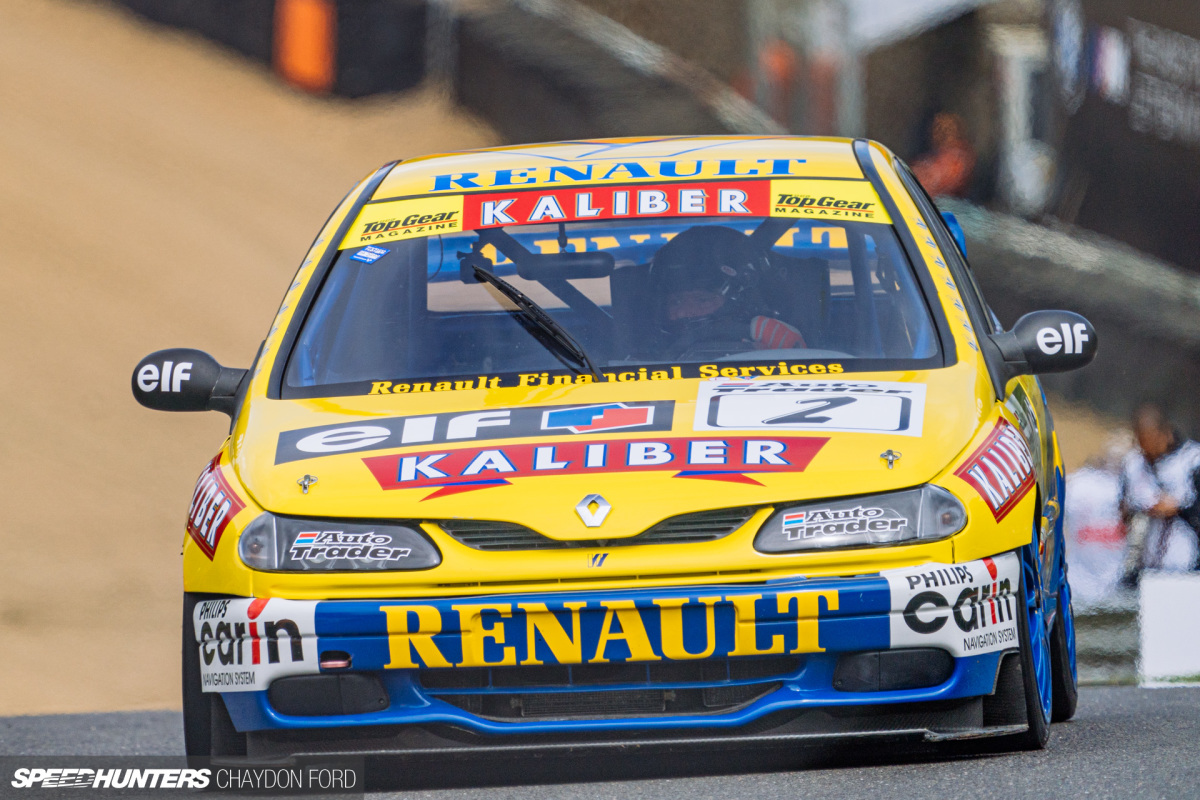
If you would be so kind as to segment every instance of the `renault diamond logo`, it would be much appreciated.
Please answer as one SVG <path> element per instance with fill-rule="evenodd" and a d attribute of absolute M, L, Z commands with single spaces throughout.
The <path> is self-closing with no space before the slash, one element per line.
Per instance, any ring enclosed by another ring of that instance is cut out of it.
<path fill-rule="evenodd" d="M 592 528 L 601 526 L 611 510 L 611 504 L 598 494 L 591 494 L 584 497 L 574 508 L 585 526 Z"/>

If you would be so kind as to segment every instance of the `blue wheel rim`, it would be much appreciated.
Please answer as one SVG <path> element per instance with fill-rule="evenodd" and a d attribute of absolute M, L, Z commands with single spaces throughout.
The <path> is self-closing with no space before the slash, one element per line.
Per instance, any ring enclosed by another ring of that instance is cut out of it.
<path fill-rule="evenodd" d="M 1044 608 L 1037 603 L 1037 588 L 1040 584 L 1037 567 L 1036 551 L 1030 546 L 1022 559 L 1022 565 L 1030 645 L 1030 652 L 1039 699 L 1044 719 L 1048 721 L 1051 715 L 1052 695 L 1052 674 L 1049 635 L 1046 629 Z"/>
<path fill-rule="evenodd" d="M 1068 662 L 1072 681 L 1077 683 L 1076 644 L 1076 640 L 1069 585 L 1064 574 L 1060 584 L 1059 603 L 1059 609 L 1058 613 L 1062 616 L 1067 648 Z"/>

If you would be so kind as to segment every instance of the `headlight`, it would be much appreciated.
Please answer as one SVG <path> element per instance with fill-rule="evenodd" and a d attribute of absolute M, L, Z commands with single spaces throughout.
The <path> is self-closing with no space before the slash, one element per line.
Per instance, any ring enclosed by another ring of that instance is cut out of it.
<path fill-rule="evenodd" d="M 267 571 L 375 571 L 428 569 L 441 563 L 440 551 L 417 529 L 416 524 L 380 523 L 288 518 L 264 512 L 241 533 L 238 546 L 240 560 L 253 569 Z"/>
<path fill-rule="evenodd" d="M 920 488 L 885 494 L 814 502 L 781 508 L 767 520 L 756 536 L 755 547 L 759 552 L 776 553 L 803 550 L 860 547 L 942 539 L 964 529 L 967 518 L 963 504 L 948 491 L 937 486 L 925 485 Z"/>

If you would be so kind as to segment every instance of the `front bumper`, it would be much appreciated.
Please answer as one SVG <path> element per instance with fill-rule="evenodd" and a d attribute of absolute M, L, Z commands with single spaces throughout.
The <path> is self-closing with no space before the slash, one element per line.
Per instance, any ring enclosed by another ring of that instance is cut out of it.
<path fill-rule="evenodd" d="M 982 726 L 978 713 L 963 711 L 966 701 L 993 693 L 1003 654 L 1017 648 L 1019 560 L 1010 553 L 963 564 L 930 564 L 856 577 L 782 580 L 751 584 L 493 596 L 448 599 L 301 601 L 236 598 L 200 602 L 194 612 L 203 690 L 220 691 L 237 730 L 266 732 L 358 730 L 359 737 L 371 733 L 367 726 L 441 727 L 516 742 L 538 734 L 739 735 L 772 721 L 822 708 L 837 718 L 852 717 L 865 706 L 945 710 L 943 728 L 968 731 Z"/>

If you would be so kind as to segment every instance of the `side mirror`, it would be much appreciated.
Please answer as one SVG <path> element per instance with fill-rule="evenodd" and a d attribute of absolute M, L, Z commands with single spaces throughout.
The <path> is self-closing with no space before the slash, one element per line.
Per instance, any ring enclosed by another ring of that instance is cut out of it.
<path fill-rule="evenodd" d="M 222 367 L 215 359 L 201 351 L 183 348 L 173 348 L 158 351 L 142 359 L 134 369 L 131 384 L 134 397 L 142 406 L 161 411 L 194 411 L 217 410 L 232 416 L 236 411 L 238 389 L 247 375 L 247 370 Z"/>
<path fill-rule="evenodd" d="M 1082 316 L 1068 311 L 1048 310 L 1028 313 L 1020 318 L 1009 332 L 995 334 L 991 337 L 1003 356 L 1010 378 L 1023 374 L 1039 374 L 1070 371 L 1087 365 L 1094 359 L 1098 348 L 1098 337 L 1091 323 Z"/>

